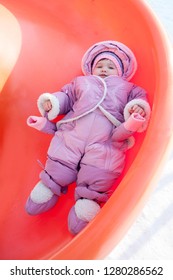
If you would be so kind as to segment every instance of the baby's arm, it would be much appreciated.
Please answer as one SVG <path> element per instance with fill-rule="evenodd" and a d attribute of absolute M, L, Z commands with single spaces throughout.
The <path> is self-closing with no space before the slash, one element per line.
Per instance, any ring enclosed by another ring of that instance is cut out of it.
<path fill-rule="evenodd" d="M 124 118 L 126 122 L 132 113 L 137 113 L 141 115 L 141 116 L 145 118 L 145 122 L 143 124 L 138 130 L 138 132 L 143 132 L 147 128 L 151 112 L 151 109 L 149 104 L 147 100 L 146 91 L 140 87 L 134 85 L 129 95 L 127 104 L 126 105 L 124 109 Z"/>
<path fill-rule="evenodd" d="M 69 84 L 65 85 L 60 91 L 53 93 L 44 93 L 40 95 L 38 99 L 37 104 L 39 111 L 44 118 L 45 114 L 49 120 L 53 120 L 57 118 L 58 115 L 63 115 L 67 114 L 70 110 L 72 110 L 73 105 L 76 100 L 75 87 L 75 81 L 74 81 Z"/>
<path fill-rule="evenodd" d="M 62 89 L 62 91 L 54 93 L 44 93 L 40 95 L 37 102 L 38 108 L 42 116 L 43 117 L 32 116 L 28 117 L 27 122 L 28 126 L 32 127 L 40 131 L 50 134 L 54 134 L 57 129 L 55 122 L 51 122 L 60 114 L 65 114 L 70 110 L 72 106 L 74 101 L 73 84 L 72 82 L 71 84 L 65 85 Z"/>

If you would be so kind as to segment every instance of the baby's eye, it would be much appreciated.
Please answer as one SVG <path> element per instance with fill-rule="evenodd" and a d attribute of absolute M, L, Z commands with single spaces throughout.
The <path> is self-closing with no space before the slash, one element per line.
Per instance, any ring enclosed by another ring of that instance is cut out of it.
<path fill-rule="evenodd" d="M 114 67 L 110 66 L 109 65 L 109 69 L 114 70 L 112 69 L 116 69 Z"/>

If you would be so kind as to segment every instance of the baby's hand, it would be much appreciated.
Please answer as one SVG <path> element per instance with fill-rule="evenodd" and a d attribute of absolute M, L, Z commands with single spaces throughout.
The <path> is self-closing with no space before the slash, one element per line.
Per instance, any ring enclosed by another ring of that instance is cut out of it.
<path fill-rule="evenodd" d="M 50 100 L 46 100 L 45 102 L 44 100 L 43 107 L 43 108 L 45 112 L 49 112 L 52 108 L 52 104 L 51 104 Z"/>
<path fill-rule="evenodd" d="M 147 116 L 146 115 L 145 111 L 144 110 L 141 106 L 137 105 L 135 105 L 132 107 L 131 108 L 129 111 L 130 114 L 134 113 L 138 113 L 139 114 L 143 117 Z"/>

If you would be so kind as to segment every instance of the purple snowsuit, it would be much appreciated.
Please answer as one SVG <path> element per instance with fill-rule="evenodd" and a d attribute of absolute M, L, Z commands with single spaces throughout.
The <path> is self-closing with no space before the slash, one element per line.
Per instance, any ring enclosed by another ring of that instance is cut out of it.
<path fill-rule="evenodd" d="M 76 77 L 71 83 L 64 86 L 60 91 L 53 94 L 47 93 L 42 94 L 38 100 L 38 107 L 43 117 L 30 117 L 27 124 L 45 132 L 54 134 L 48 150 L 48 158 L 44 169 L 40 175 L 40 181 L 35 187 L 31 193 L 26 205 L 26 209 L 29 214 L 33 215 L 41 213 L 53 207 L 56 203 L 61 193 L 65 193 L 69 184 L 76 181 L 75 196 L 76 203 L 70 211 L 68 219 L 69 229 L 74 235 L 86 226 L 89 221 L 93 219 L 100 209 L 100 203 L 106 202 L 109 196 L 108 193 L 110 189 L 123 170 L 125 161 L 125 152 L 131 145 L 131 137 L 135 131 L 142 131 L 146 129 L 150 113 L 150 108 L 146 99 L 146 91 L 121 77 L 115 76 L 109 76 L 104 79 L 93 75 Z M 145 121 L 137 120 L 135 129 L 128 129 L 131 127 L 124 125 L 130 118 L 129 110 L 135 103 L 144 108 L 146 115 Z M 46 118 L 42 105 L 45 100 L 50 100 L 53 107 Z M 50 121 L 62 114 L 66 116 L 58 122 L 56 124 Z"/>

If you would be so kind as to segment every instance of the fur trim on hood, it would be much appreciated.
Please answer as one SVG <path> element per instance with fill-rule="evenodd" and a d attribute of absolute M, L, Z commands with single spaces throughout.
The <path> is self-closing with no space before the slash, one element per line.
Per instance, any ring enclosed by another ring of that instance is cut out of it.
<path fill-rule="evenodd" d="M 137 62 L 135 57 L 133 53 L 128 47 L 121 43 L 116 41 L 103 41 L 95 44 L 88 49 L 83 56 L 81 65 L 84 75 L 91 75 L 92 73 L 92 64 L 95 58 L 99 54 L 103 52 L 113 52 L 118 58 L 121 61 L 123 69 L 122 77 L 126 79 L 126 80 L 130 80 L 132 78 L 136 71 L 137 67 Z"/>

